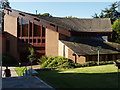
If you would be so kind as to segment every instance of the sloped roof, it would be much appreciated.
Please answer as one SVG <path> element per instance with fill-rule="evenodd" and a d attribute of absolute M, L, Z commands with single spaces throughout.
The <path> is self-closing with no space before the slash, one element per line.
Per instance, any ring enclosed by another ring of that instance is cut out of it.
<path fill-rule="evenodd" d="M 72 31 L 83 32 L 111 32 L 112 30 L 111 26 L 111 22 L 109 18 L 100 19 L 102 18 L 87 19 L 83 18 L 84 19 L 80 18 L 67 18 L 53 17 L 44 17 L 40 16 L 42 17 L 38 17 L 44 19 L 51 22 L 61 25 L 65 27 L 71 28 Z"/>
<path fill-rule="evenodd" d="M 97 55 L 97 49 L 96 51 L 97 47 L 97 46 L 101 46 L 100 53 L 101 54 L 116 54 L 120 53 L 120 44 L 109 42 L 104 41 L 92 40 L 87 40 L 83 39 L 83 41 L 81 38 L 81 42 L 77 43 L 78 42 L 73 42 L 61 40 L 62 44 L 63 43 L 76 53 L 78 55 Z"/>
<path fill-rule="evenodd" d="M 111 23 L 110 19 L 108 18 L 93 18 L 89 19 L 83 18 L 68 18 L 54 17 L 37 16 L 37 15 L 24 12 L 17 10 L 11 9 L 9 10 L 14 10 L 14 11 L 23 13 L 36 17 L 47 21 L 51 23 L 66 27 L 66 28 L 70 28 L 72 31 L 81 32 L 112 32 Z"/>

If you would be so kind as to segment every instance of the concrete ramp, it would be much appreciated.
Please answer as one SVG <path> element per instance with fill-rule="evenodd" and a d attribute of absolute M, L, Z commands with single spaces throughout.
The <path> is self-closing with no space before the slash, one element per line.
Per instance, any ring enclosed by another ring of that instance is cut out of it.
<path fill-rule="evenodd" d="M 38 78 L 39 77 L 33 76 L 23 76 L 19 77 L 12 77 L 2 78 L 2 86 L 3 90 L 5 88 L 44 88 L 54 90 L 53 88 Z"/>

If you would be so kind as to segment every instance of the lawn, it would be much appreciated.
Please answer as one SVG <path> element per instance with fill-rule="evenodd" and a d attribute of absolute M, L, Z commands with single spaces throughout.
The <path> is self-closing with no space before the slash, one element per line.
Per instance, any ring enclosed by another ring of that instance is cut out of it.
<path fill-rule="evenodd" d="M 37 76 L 40 78 L 44 81 L 48 83 L 50 85 L 55 88 L 118 88 L 118 77 L 117 68 L 114 64 L 111 64 L 107 65 L 95 66 L 79 68 L 69 69 L 62 69 L 50 70 L 46 71 L 44 70 L 38 71 L 39 75 Z M 14 70 L 16 70 L 19 75 L 20 73 L 21 72 L 23 68 L 18 68 L 18 67 Z M 120 83 L 120 80 L 119 81 Z"/>
<path fill-rule="evenodd" d="M 37 76 L 55 88 L 117 88 L 118 86 L 118 78 L 117 67 L 116 67 L 112 64 L 110 65 L 94 66 L 90 67 L 78 68 L 63 70 L 65 69 L 60 69 L 48 71 L 39 71 L 39 76 Z"/>

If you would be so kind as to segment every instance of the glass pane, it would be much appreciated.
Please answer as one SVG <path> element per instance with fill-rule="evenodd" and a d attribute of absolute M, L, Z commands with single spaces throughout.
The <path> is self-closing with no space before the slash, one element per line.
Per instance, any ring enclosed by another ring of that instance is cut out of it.
<path fill-rule="evenodd" d="M 26 20 L 22 20 L 22 36 L 28 36 L 28 22 Z"/>
<path fill-rule="evenodd" d="M 41 36 L 41 26 L 39 26 L 35 24 L 34 25 L 34 36 Z"/>

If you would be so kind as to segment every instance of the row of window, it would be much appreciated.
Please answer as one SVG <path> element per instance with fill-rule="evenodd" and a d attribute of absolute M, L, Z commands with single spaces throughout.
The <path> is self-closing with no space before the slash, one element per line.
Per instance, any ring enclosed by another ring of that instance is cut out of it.
<path fill-rule="evenodd" d="M 22 42 L 29 43 L 45 43 L 45 39 L 40 40 L 42 39 L 21 39 Z"/>
<path fill-rule="evenodd" d="M 18 37 L 23 37 L 28 36 L 32 37 L 33 36 L 38 36 L 45 37 L 45 27 L 37 25 L 38 24 L 33 24 L 31 21 L 29 24 L 29 22 L 23 19 L 18 19 Z"/>

